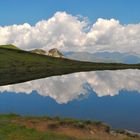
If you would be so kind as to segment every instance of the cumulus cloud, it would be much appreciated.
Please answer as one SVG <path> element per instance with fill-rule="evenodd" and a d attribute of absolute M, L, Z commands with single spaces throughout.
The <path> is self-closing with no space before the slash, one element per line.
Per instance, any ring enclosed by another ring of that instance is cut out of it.
<path fill-rule="evenodd" d="M 48 50 L 52 48 L 57 48 L 63 51 L 85 51 L 90 52 L 105 51 L 109 51 L 113 52 L 115 51 L 120 52 L 135 53 L 140 54 L 140 48 L 139 46 L 140 42 L 140 24 L 134 24 L 122 25 L 118 20 L 112 19 L 103 19 L 99 18 L 92 26 L 88 26 L 91 24 L 88 21 L 88 19 L 81 16 L 73 16 L 65 12 L 56 12 L 54 16 L 47 20 L 40 21 L 33 26 L 26 23 L 22 25 L 14 25 L 2 27 L 0 25 L 0 44 L 13 44 L 23 49 L 27 49 L 28 50 L 36 48 L 42 48 Z"/>
<path fill-rule="evenodd" d="M 123 90 L 134 91 L 138 91 L 140 94 L 140 85 L 139 87 L 140 79 L 140 71 L 138 70 L 121 70 L 123 71 L 117 70 L 119 71 L 102 71 L 88 72 L 84 72 L 66 75 L 60 76 L 51 77 L 43 79 L 31 81 L 24 83 L 12 85 L 4 86 L 0 87 L 0 91 L 2 92 L 6 91 L 10 92 L 23 93 L 29 94 L 33 91 L 37 91 L 39 95 L 45 96 L 49 96 L 56 100 L 59 103 L 66 103 L 74 99 L 79 99 L 79 97 L 88 95 L 91 91 L 91 90 L 95 92 L 99 97 L 104 96 L 111 95 L 109 96 L 114 96 L 119 94 L 119 91 Z"/>
<path fill-rule="evenodd" d="M 59 48 L 62 50 L 69 50 L 71 46 L 71 49 L 76 49 L 76 47 L 80 47 L 84 46 L 85 41 L 86 33 L 84 33 L 84 29 L 87 25 L 86 20 L 78 20 L 79 18 L 68 14 L 64 12 L 57 12 L 53 17 L 47 20 L 43 20 L 38 22 L 35 26 L 32 26 L 27 23 L 26 23 L 22 25 L 15 25 L 3 27 L 0 27 L 0 44 L 14 44 L 24 49 L 43 48 L 47 50 L 51 48 Z"/>

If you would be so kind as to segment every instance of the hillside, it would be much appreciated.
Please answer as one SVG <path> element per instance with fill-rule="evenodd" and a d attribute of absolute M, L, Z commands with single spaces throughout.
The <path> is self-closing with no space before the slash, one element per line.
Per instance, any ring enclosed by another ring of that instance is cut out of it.
<path fill-rule="evenodd" d="M 10 45 L 0 45 L 0 48 L 6 49 L 10 49 L 19 50 L 21 49 L 13 45 L 9 44 Z"/>
<path fill-rule="evenodd" d="M 92 121 L 88 120 L 87 121 L 63 118 L 55 117 L 53 118 L 45 116 L 43 117 L 25 117 L 13 114 L 8 114 L 10 115 L 0 115 L 0 125 L 1 123 L 0 132 L 0 139 L 3 140 L 140 140 L 139 134 L 137 134 L 123 130 L 113 130 L 107 125 L 101 122 Z"/>
<path fill-rule="evenodd" d="M 63 58 L 56 58 L 48 56 L 36 54 L 17 49 L 10 49 L 14 46 L 9 46 L 1 47 L 0 48 L 0 85 L 4 85 L 17 83 L 35 79 L 47 77 L 56 75 L 60 75 L 77 72 L 85 71 L 104 70 L 108 70 L 127 69 L 140 69 L 140 64 L 134 65 L 118 64 L 112 63 L 108 64 L 104 63 L 96 63 L 86 62 L 71 60 Z"/>

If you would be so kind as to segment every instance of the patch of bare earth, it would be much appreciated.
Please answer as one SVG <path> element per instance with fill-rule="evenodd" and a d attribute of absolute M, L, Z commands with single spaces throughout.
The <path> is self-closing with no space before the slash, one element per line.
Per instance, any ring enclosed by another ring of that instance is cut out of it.
<path fill-rule="evenodd" d="M 64 135 L 73 137 L 82 139 L 99 140 L 123 140 L 126 136 L 118 134 L 119 135 L 114 135 L 108 132 L 106 125 L 102 124 L 98 125 L 92 124 L 86 125 L 86 126 L 81 128 L 73 125 L 71 124 L 66 124 L 68 123 L 61 124 L 58 120 L 44 119 L 35 119 L 37 118 L 28 119 L 22 118 L 24 119 L 19 118 L 19 119 L 12 120 L 12 122 L 21 125 L 23 125 L 28 128 L 33 128 L 37 130 L 38 131 L 45 132 L 49 131 L 50 132 L 54 132 L 60 134 L 64 134 Z"/>

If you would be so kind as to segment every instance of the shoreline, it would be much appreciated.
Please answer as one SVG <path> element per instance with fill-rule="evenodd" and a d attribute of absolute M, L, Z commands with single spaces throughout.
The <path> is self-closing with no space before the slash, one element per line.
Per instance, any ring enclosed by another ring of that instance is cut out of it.
<path fill-rule="evenodd" d="M 117 130 L 113 129 L 108 125 L 104 123 L 99 121 L 81 120 L 69 118 L 50 117 L 46 116 L 22 116 L 15 114 L 0 114 L 0 123 L 3 123 L 3 126 L 0 127 L 0 133 L 3 129 L 3 127 L 7 126 L 7 129 L 10 130 L 11 135 L 16 135 L 14 134 L 13 133 L 14 129 L 12 128 L 13 129 L 10 128 L 11 126 L 15 128 L 15 126 L 18 131 L 22 131 L 23 127 L 25 130 L 23 131 L 29 131 L 31 130 L 36 132 L 34 133 L 40 133 L 38 134 L 42 135 L 50 133 L 56 136 L 57 137 L 62 136 L 67 138 L 63 140 L 66 140 L 70 138 L 74 140 L 86 140 L 88 137 L 88 140 L 93 140 L 94 138 L 98 140 L 98 139 L 101 140 L 105 138 L 108 138 L 108 140 L 134 140 L 139 140 L 140 138 L 140 133 L 138 133 L 126 130 L 120 129 Z M 3 130 L 6 131 L 8 130 Z M 33 140 L 35 139 L 30 139 Z"/>

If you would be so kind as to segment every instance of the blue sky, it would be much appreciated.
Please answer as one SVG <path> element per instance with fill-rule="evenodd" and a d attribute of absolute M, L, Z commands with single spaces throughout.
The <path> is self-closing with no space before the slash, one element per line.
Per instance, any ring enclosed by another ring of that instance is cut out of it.
<path fill-rule="evenodd" d="M 106 19 L 114 18 L 120 20 L 120 22 L 124 24 L 133 23 L 139 23 L 140 21 L 140 14 L 139 16 L 140 10 L 140 0 L 1 0 L 0 3 L 0 25 L 5 26 L 3 25 L 20 24 L 27 22 L 33 25 L 34 24 L 39 21 L 43 19 L 47 19 L 51 17 L 55 13 L 58 11 L 65 11 L 70 14 L 75 15 L 80 14 L 89 18 L 91 22 L 95 22 L 97 18 L 108 18 Z"/>

